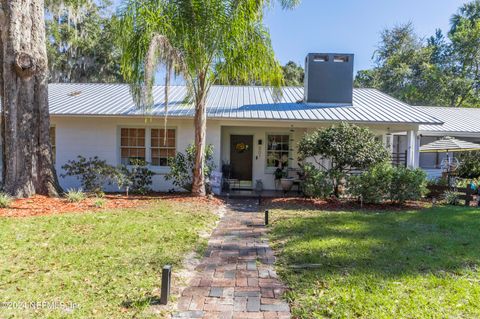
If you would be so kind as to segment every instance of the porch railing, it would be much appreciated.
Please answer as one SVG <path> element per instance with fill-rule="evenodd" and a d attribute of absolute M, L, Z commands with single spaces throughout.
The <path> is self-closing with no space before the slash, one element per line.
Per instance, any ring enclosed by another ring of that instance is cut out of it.
<path fill-rule="evenodd" d="M 392 165 L 397 166 L 402 166 L 406 167 L 407 165 L 407 151 L 403 152 L 393 152 L 392 155 Z"/>

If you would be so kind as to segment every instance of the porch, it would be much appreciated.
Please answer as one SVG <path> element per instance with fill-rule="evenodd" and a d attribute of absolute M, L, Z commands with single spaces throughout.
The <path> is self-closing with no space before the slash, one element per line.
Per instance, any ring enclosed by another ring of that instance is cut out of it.
<path fill-rule="evenodd" d="M 301 171 L 298 159 L 297 145 L 304 135 L 317 129 L 329 127 L 332 123 L 319 123 L 305 121 L 300 127 L 298 123 L 293 124 L 285 122 L 282 126 L 275 126 L 269 123 L 263 123 L 247 122 L 242 126 L 235 125 L 221 126 L 220 155 L 218 170 L 222 175 L 221 196 L 258 198 L 258 196 L 271 197 L 297 196 L 302 193 L 299 182 Z M 411 127 L 400 126 L 396 127 L 383 125 L 372 125 L 367 126 L 384 144 L 392 153 L 394 165 L 403 165 L 411 167 L 418 167 L 418 139 L 416 135 L 416 130 Z M 407 139 L 406 143 L 407 149 L 400 154 L 395 154 L 393 133 L 407 131 Z M 275 175 L 278 168 L 283 169 L 283 174 L 295 181 L 291 191 L 284 193 L 280 183 L 280 177 Z M 304 162 L 313 162 L 311 158 Z M 326 160 L 324 166 L 328 166 Z"/>

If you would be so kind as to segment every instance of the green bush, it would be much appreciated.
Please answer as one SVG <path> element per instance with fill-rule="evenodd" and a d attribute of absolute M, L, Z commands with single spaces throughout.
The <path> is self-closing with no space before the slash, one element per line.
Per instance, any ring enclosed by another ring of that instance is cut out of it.
<path fill-rule="evenodd" d="M 70 189 L 69 189 L 66 194 L 66 198 L 68 202 L 75 203 L 85 200 L 86 196 L 86 195 L 82 190 Z"/>
<path fill-rule="evenodd" d="M 447 178 L 441 177 L 436 177 L 438 178 L 434 178 L 427 180 L 427 186 L 448 186 L 448 182 Z"/>
<path fill-rule="evenodd" d="M 407 200 L 417 200 L 421 198 L 427 191 L 426 187 L 427 183 L 426 178 L 426 174 L 423 170 L 419 168 L 415 169 L 411 169 L 403 167 L 397 167 L 393 169 L 392 178 L 390 188 L 390 198 L 391 200 L 399 203 L 403 203 Z"/>
<path fill-rule="evenodd" d="M 443 195 L 445 202 L 449 205 L 458 205 L 459 203 L 459 194 L 453 191 L 445 191 Z"/>
<path fill-rule="evenodd" d="M 165 180 L 171 180 L 173 185 L 191 192 L 192 189 L 193 177 L 193 173 L 195 165 L 195 153 L 196 155 L 195 145 L 190 144 L 185 150 L 185 154 L 178 152 L 175 157 L 169 159 L 170 172 L 165 175 Z M 210 144 L 206 146 L 204 164 L 204 175 L 207 181 L 210 177 L 211 173 L 215 167 L 213 160 L 213 145 Z M 206 189 L 209 189 L 208 184 Z"/>
<path fill-rule="evenodd" d="M 460 163 L 458 170 L 458 176 L 464 178 L 480 178 L 480 151 L 472 151 L 468 152 L 460 153 L 457 157 Z"/>
<path fill-rule="evenodd" d="M 390 158 L 390 154 L 384 146 L 369 129 L 343 122 L 338 125 L 325 129 L 320 129 L 309 134 L 305 134 L 298 144 L 298 152 L 301 159 L 314 158 L 312 159 L 320 158 L 327 159 L 330 165 L 324 166 L 321 162 L 317 162 L 318 166 L 328 173 L 329 178 L 331 178 L 334 185 L 334 192 L 338 197 L 342 180 L 350 173 L 353 168 L 361 170 L 383 162 L 389 162 Z"/>
<path fill-rule="evenodd" d="M 10 207 L 11 203 L 13 199 L 9 195 L 4 193 L 0 193 L 0 208 L 6 208 Z"/>
<path fill-rule="evenodd" d="M 118 168 L 117 177 L 117 184 L 122 188 L 127 188 L 133 192 L 144 195 L 151 191 L 152 177 L 156 174 L 147 167 L 148 163 L 142 160 L 131 160 L 131 165 L 127 166 L 123 165 Z"/>
<path fill-rule="evenodd" d="M 315 167 L 311 164 L 306 164 L 303 168 L 305 176 L 304 182 L 303 189 L 305 196 L 309 197 L 318 198 L 327 198 L 333 193 L 334 189 L 333 185 L 332 180 L 325 172 Z"/>
<path fill-rule="evenodd" d="M 97 198 L 94 203 L 94 206 L 97 208 L 101 208 L 105 206 L 106 200 L 102 198 Z"/>
<path fill-rule="evenodd" d="M 390 164 L 385 163 L 373 166 L 369 169 L 358 176 L 352 176 L 349 180 L 349 191 L 352 196 L 361 196 L 364 202 L 369 203 L 379 203 L 388 198 L 394 202 L 403 203 L 407 200 L 419 200 L 426 192 L 426 173 L 420 169 L 412 169 L 401 167 L 394 167 Z"/>
<path fill-rule="evenodd" d="M 369 203 L 379 203 L 389 197 L 389 191 L 394 169 L 390 164 L 387 163 L 374 166 L 370 169 L 359 175 L 349 177 L 349 191 L 351 195 L 361 197 L 364 202 Z"/>
<path fill-rule="evenodd" d="M 87 192 L 96 194 L 103 192 L 103 186 L 106 184 L 111 184 L 115 178 L 117 174 L 115 167 L 107 164 L 105 160 L 100 160 L 97 156 L 88 158 L 88 159 L 82 156 L 78 156 L 78 160 L 71 160 L 61 167 L 66 172 L 60 175 L 61 177 L 74 176 L 80 180 L 83 189 Z"/>

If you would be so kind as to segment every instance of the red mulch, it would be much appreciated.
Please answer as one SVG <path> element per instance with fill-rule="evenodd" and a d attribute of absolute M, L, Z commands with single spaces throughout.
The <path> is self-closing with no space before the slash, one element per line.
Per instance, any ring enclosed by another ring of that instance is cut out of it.
<path fill-rule="evenodd" d="M 400 211 L 421 209 L 426 208 L 431 206 L 431 202 L 425 201 L 411 201 L 401 205 L 399 204 L 387 202 L 380 204 L 365 204 L 362 206 L 355 200 L 345 200 L 331 199 L 325 200 L 302 198 L 276 198 L 265 201 L 263 205 L 270 208 L 287 209 L 310 209 L 330 211 L 349 210 L 357 210 L 361 209 L 369 211 Z"/>
<path fill-rule="evenodd" d="M 123 194 L 107 194 L 103 199 L 105 202 L 102 208 L 95 207 L 95 203 L 99 198 L 89 198 L 77 203 L 70 203 L 64 198 L 53 198 L 37 195 L 30 198 L 20 199 L 14 199 L 9 208 L 0 208 L 0 217 L 23 217 L 49 215 L 73 212 L 99 211 L 111 209 L 119 209 L 145 206 L 154 201 L 161 200 L 166 200 L 178 202 L 193 203 L 203 205 L 212 205 L 216 206 L 222 203 L 220 199 L 208 197 L 201 198 L 192 196 L 185 194 L 174 194 L 156 193 L 147 195 L 131 195 L 128 197 Z"/>

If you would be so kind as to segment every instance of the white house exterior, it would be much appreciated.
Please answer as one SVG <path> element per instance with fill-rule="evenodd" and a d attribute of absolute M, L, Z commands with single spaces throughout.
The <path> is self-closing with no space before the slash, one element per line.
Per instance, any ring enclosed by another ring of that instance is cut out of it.
<path fill-rule="evenodd" d="M 418 133 L 422 127 L 440 125 L 444 123 L 421 109 L 408 105 L 374 89 L 354 89 L 352 103 L 304 103 L 303 88 L 289 87 L 282 89 L 281 99 L 275 100 L 271 88 L 248 86 L 213 86 L 210 91 L 207 101 L 207 143 L 214 145 L 214 162 L 218 171 L 227 163 L 234 167 L 240 165 L 250 166 L 251 170 L 241 177 L 250 187 L 258 180 L 262 180 L 264 189 L 275 189 L 273 173 L 278 162 L 288 160 L 288 167 L 297 168 L 297 143 L 305 133 L 344 121 L 368 127 L 389 147 L 393 147 L 393 134 L 406 132 L 405 146 L 407 152 L 406 165 L 416 168 L 419 164 L 419 142 Z M 171 88 L 167 124 L 168 143 L 162 147 L 164 122 L 163 87 L 154 87 L 155 105 L 147 115 L 136 109 L 127 84 L 49 84 L 49 96 L 52 130 L 52 142 L 54 146 L 57 174 L 62 174 L 62 165 L 80 155 L 87 157 L 98 156 L 114 166 L 126 161 L 128 157 L 140 157 L 150 163 L 150 167 L 155 173 L 153 190 L 166 191 L 172 188 L 172 184 L 164 180 L 164 175 L 170 169 L 165 165 L 167 157 L 184 150 L 194 139 L 193 117 L 194 109 L 192 102 L 186 99 L 186 87 L 176 86 Z M 235 149 L 241 143 L 231 144 L 236 139 L 245 139 L 249 150 L 248 155 L 241 157 Z M 79 187 L 77 178 L 60 178 L 60 183 L 65 189 Z"/>

